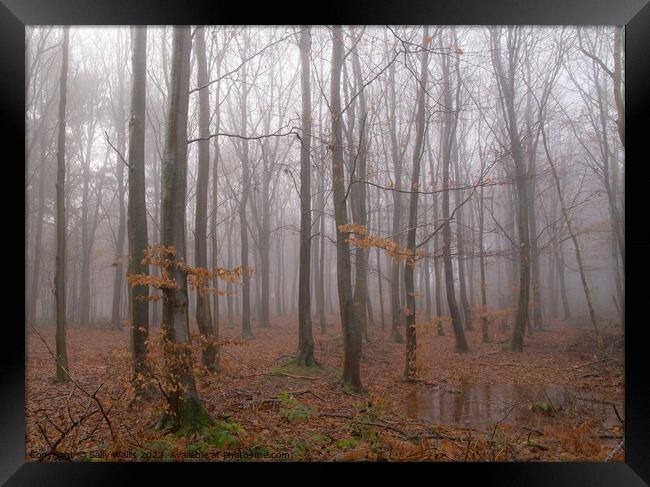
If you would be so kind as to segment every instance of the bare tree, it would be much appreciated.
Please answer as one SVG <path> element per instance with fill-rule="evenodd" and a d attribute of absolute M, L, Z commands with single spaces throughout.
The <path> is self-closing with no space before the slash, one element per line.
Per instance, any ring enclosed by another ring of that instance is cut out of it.
<path fill-rule="evenodd" d="M 508 26 L 505 38 L 505 48 L 507 49 L 506 66 L 504 67 L 501 41 L 500 28 L 494 28 L 490 30 L 492 45 L 492 59 L 507 127 L 508 141 L 514 166 L 517 195 L 517 220 L 519 263 L 519 294 L 514 327 L 512 338 L 509 346 L 512 351 L 522 351 L 525 331 L 529 317 L 530 277 L 530 247 L 529 224 L 529 185 L 527 181 L 527 171 L 515 101 L 516 91 L 515 76 L 521 65 L 522 27 Z"/>
<path fill-rule="evenodd" d="M 69 55 L 69 27 L 64 27 L 63 31 L 61 72 L 60 79 L 60 92 L 58 116 L 57 161 L 56 196 L 56 266 L 55 282 L 56 314 L 56 382 L 64 382 L 68 380 L 68 360 L 66 344 L 66 295 L 65 291 L 66 237 L 65 179 L 66 165 L 65 157 L 66 129 L 66 110 Z"/>
<path fill-rule="evenodd" d="M 421 160 L 424 152 L 425 122 L 425 92 L 428 80 L 428 49 L 424 48 L 422 53 L 417 101 L 416 126 L 415 145 L 413 151 L 412 173 L 410 189 L 408 228 L 406 246 L 409 256 L 407 260 L 404 275 L 407 308 L 406 325 L 406 356 L 405 375 L 407 380 L 412 381 L 416 379 L 416 310 L 414 276 L 416 260 L 417 207 L 418 203 Z M 423 29 L 423 45 L 426 47 L 431 41 L 427 25 Z"/>
<path fill-rule="evenodd" d="M 131 115 L 129 122 L 129 139 L 128 162 L 129 175 L 128 182 L 128 233 L 130 253 L 128 272 L 132 275 L 149 276 L 149 266 L 143 262 L 148 244 L 146 204 L 145 160 L 146 74 L 146 55 L 147 33 L 146 27 L 131 27 L 132 49 Z M 145 286 L 132 286 L 130 290 L 130 306 L 131 338 L 133 358 L 133 378 L 137 388 L 148 376 L 149 372 L 146 360 L 147 356 L 147 344 L 149 333 L 149 289 Z"/>
<path fill-rule="evenodd" d="M 443 187 L 442 200 L 442 214 L 443 224 L 442 233 L 443 245 L 442 249 L 444 266 L 445 287 L 449 311 L 452 321 L 452 326 L 455 336 L 457 352 L 467 352 L 468 348 L 455 295 L 453 266 L 451 254 L 450 190 L 450 171 L 452 148 L 454 144 L 458 122 L 458 103 L 460 91 L 460 77 L 458 67 L 458 57 L 456 57 L 456 90 L 455 105 L 451 85 L 450 60 L 447 56 L 442 56 L 441 61 L 443 76 L 443 102 L 446 109 L 443 115 L 442 134 L 442 183 Z M 444 46 L 441 32 L 439 32 L 439 44 Z"/>
<path fill-rule="evenodd" d="M 312 332 L 310 292 L 311 242 L 311 118 L 310 52 L 311 48 L 311 35 L 307 26 L 303 26 L 300 35 L 299 45 L 301 64 L 302 115 L 300 190 L 301 216 L 300 223 L 299 282 L 299 324 L 299 341 L 297 359 L 299 364 L 309 366 L 314 365 L 314 346 Z"/>
<path fill-rule="evenodd" d="M 198 140 L 198 169 L 196 194 L 195 231 L 195 265 L 200 268 L 207 269 L 208 190 L 210 166 L 209 139 L 209 92 L 207 88 L 199 90 L 199 136 L 202 140 Z M 199 289 L 197 295 L 196 319 L 200 332 L 206 338 L 202 349 L 201 363 L 209 370 L 215 371 L 218 367 L 217 358 L 217 349 L 215 345 L 209 295 L 206 291 Z M 197 65 L 197 86 L 204 86 L 208 81 L 208 73 L 206 56 L 204 27 L 200 26 L 195 30 L 195 54 Z"/>
<path fill-rule="evenodd" d="M 343 58 L 343 36 L 341 26 L 333 26 L 332 31 L 333 47 L 331 69 L 331 90 L 330 99 L 332 126 L 332 182 L 336 229 L 337 267 L 337 282 L 344 349 L 343 385 L 351 388 L 356 391 L 362 389 L 360 373 L 361 339 L 361 331 L 355 316 L 353 303 L 351 277 L 350 251 L 347 234 L 344 226 L 348 223 L 346 197 L 343 149 L 340 89 Z"/>

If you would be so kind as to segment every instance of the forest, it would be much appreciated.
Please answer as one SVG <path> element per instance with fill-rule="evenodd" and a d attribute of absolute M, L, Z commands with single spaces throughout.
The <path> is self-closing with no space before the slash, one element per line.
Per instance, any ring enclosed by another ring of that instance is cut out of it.
<path fill-rule="evenodd" d="M 459 26 L 29 26 L 25 38 L 25 240 L 26 446 L 29 461 L 624 461 L 625 159 L 625 40 L 623 27 Z"/>

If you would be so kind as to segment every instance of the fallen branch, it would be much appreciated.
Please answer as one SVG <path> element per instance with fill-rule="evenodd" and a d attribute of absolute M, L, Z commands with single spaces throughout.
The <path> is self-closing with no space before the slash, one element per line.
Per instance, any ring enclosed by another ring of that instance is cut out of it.
<path fill-rule="evenodd" d="M 482 365 L 502 367 L 510 366 L 532 367 L 537 368 L 556 368 L 555 366 L 539 364 L 515 363 L 500 363 L 478 362 L 472 362 L 471 365 Z"/>
<path fill-rule="evenodd" d="M 299 379 L 317 380 L 319 378 L 317 377 L 305 376 L 299 375 L 295 375 L 280 371 L 275 371 L 270 374 L 272 375 L 280 375 L 292 378 Z"/>

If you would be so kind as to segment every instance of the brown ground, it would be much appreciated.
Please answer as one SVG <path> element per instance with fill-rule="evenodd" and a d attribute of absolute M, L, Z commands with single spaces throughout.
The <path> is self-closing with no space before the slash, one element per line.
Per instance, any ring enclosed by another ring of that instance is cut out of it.
<path fill-rule="evenodd" d="M 467 332 L 471 353 L 455 354 L 453 334 L 447 325 L 446 335 L 439 338 L 431 325 L 418 325 L 418 362 L 420 382 L 414 384 L 403 381 L 404 346 L 390 342 L 388 332 L 370 329 L 370 341 L 365 344 L 362 364 L 363 396 L 346 393 L 337 383 L 342 362 L 342 339 L 336 315 L 331 315 L 328 330 L 323 336 L 315 325 L 316 356 L 321 368 L 303 368 L 287 364 L 297 346 L 297 317 L 276 317 L 270 329 L 254 328 L 254 340 L 237 344 L 238 326 L 222 326 L 222 337 L 236 340 L 222 347 L 222 372 L 211 375 L 196 367 L 197 386 L 210 414 L 220 422 L 214 428 L 185 437 L 151 431 L 163 408 L 162 398 L 133 403 L 128 384 L 129 370 L 128 333 L 75 327 L 68 330 L 68 350 L 71 373 L 78 385 L 53 383 L 53 359 L 39 336 L 31 330 L 27 338 L 27 460 L 92 459 L 117 460 L 120 455 L 126 459 L 177 460 L 186 457 L 213 460 L 228 459 L 223 455 L 258 454 L 258 459 L 329 460 L 466 460 L 473 461 L 536 460 L 603 461 L 620 443 L 624 431 L 618 417 L 624 418 L 622 337 L 608 331 L 606 339 L 610 353 L 606 359 L 597 359 L 593 352 L 593 339 L 589 331 L 554 322 L 549 329 L 526 337 L 526 352 L 516 353 L 504 351 L 508 333 L 492 328 L 492 343 L 482 344 L 479 330 Z M 599 415 L 579 407 L 585 400 L 549 409 L 550 402 L 518 404 L 535 426 L 516 421 L 510 415 L 498 420 L 473 417 L 470 425 L 437 424 L 418 415 L 418 398 L 433 390 L 460 413 L 470 384 L 523 385 L 531 384 L 572 386 L 574 393 L 602 406 Z M 38 332 L 53 350 L 53 328 L 45 327 Z M 623 447 L 610 460 L 623 460 Z M 449 402 L 445 394 L 457 394 Z"/>

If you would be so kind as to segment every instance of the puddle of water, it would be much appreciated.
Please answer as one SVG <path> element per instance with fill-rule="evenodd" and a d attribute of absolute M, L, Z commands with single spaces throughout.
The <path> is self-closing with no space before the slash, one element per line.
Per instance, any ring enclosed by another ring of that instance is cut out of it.
<path fill-rule="evenodd" d="M 443 384 L 433 388 L 419 389 L 408 396 L 406 402 L 406 413 L 410 418 L 430 421 L 437 424 L 478 428 L 498 422 L 538 428 L 550 422 L 556 422 L 584 416 L 599 418 L 605 427 L 616 426 L 620 424 L 613 407 L 603 401 L 616 403 L 619 414 L 624 415 L 622 401 L 607 398 L 596 393 L 579 391 L 569 386 L 559 385 L 503 384 L 474 384 L 464 383 L 458 388 Z M 558 411 L 553 414 L 553 407 Z"/>

